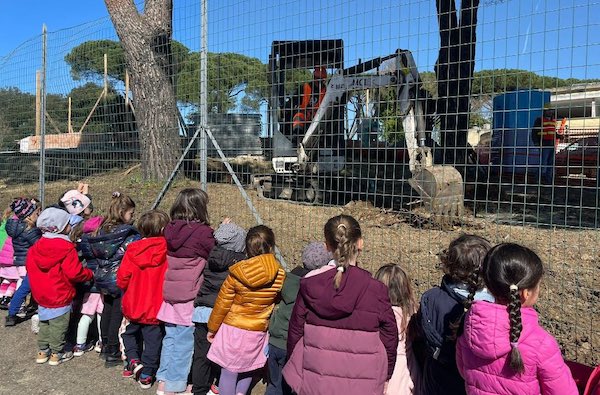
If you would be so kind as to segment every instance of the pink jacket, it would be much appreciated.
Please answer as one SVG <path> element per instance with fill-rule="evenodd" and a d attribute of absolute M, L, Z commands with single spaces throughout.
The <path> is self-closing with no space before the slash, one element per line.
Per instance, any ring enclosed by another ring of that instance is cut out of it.
<path fill-rule="evenodd" d="M 507 306 L 481 301 L 476 301 L 466 316 L 463 335 L 457 340 L 456 360 L 459 371 L 464 378 L 468 394 L 485 395 L 497 394 L 550 395 L 577 395 L 578 391 L 569 369 L 564 362 L 560 349 L 555 339 L 539 325 L 536 311 L 530 307 L 521 307 L 522 324 L 523 328 L 518 343 L 518 347 L 526 369 L 520 374 L 515 374 L 509 365 L 511 347 L 509 337 L 510 327 Z"/>
<path fill-rule="evenodd" d="M 385 395 L 408 395 L 420 393 L 419 386 L 421 378 L 420 369 L 412 348 L 412 339 L 407 338 L 408 333 L 401 328 L 403 315 L 401 307 L 394 306 L 392 307 L 395 316 L 399 334 L 399 341 L 397 351 L 397 358 L 393 373 L 388 385 Z"/>
<path fill-rule="evenodd" d="M 7 237 L 4 244 L 1 249 L 0 252 L 0 266 L 14 266 L 13 261 L 13 256 L 14 252 L 12 243 L 12 239 L 11 237 Z"/>

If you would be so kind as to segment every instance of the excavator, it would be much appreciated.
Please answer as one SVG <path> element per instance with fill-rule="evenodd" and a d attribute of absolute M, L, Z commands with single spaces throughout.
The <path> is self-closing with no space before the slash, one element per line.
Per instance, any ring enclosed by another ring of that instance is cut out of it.
<path fill-rule="evenodd" d="M 436 117 L 430 108 L 432 99 L 424 89 L 411 51 L 398 49 L 394 54 L 361 62 L 348 68 L 344 67 L 343 40 L 308 40 L 304 41 L 273 41 L 268 67 L 268 78 L 270 89 L 268 116 L 268 132 L 272 139 L 272 162 L 274 173 L 253 176 L 253 184 L 263 196 L 284 199 L 290 199 L 312 203 L 344 203 L 344 197 L 361 198 L 361 193 L 373 196 L 398 193 L 407 182 L 417 192 L 422 203 L 434 214 L 449 218 L 458 218 L 463 212 L 463 182 L 461 174 L 452 166 L 434 165 L 431 134 Z M 383 88 L 394 89 L 397 112 L 401 118 L 408 156 L 408 166 L 411 176 L 408 180 L 397 172 L 384 185 L 380 182 L 385 169 L 406 165 L 398 162 L 398 155 L 386 155 L 381 162 L 378 147 L 357 151 L 356 125 L 362 121 L 355 113 L 350 127 L 348 100 L 353 93 L 377 90 Z M 310 69 L 331 71 L 313 103 L 314 107 L 304 121 L 304 127 L 299 127 L 296 115 L 306 102 L 299 95 L 288 94 L 292 77 L 303 70 L 307 76 Z"/>

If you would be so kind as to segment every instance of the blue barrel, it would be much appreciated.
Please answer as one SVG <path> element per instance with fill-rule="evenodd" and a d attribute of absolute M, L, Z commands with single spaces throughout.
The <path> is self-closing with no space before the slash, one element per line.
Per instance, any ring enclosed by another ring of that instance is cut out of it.
<path fill-rule="evenodd" d="M 503 174 L 525 174 L 534 175 L 538 173 L 540 168 L 540 147 L 534 143 L 532 138 L 533 126 L 536 119 L 542 116 L 544 104 L 550 102 L 550 92 L 535 90 L 520 90 L 498 95 L 493 100 L 492 166 Z"/>

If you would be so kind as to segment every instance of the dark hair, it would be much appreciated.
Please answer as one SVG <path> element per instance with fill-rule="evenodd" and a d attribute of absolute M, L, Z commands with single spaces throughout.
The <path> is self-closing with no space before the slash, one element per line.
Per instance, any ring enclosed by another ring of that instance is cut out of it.
<path fill-rule="evenodd" d="M 207 206 L 209 201 L 207 193 L 200 189 L 196 188 L 187 188 L 180 191 L 173 204 L 170 211 L 170 216 L 172 220 L 197 221 L 210 226 Z"/>
<path fill-rule="evenodd" d="M 272 253 L 275 245 L 275 237 L 272 229 L 264 225 L 259 225 L 249 229 L 245 239 L 246 253 L 249 258 L 263 254 Z"/>
<path fill-rule="evenodd" d="M 392 306 L 396 306 L 402 308 L 402 323 L 401 321 L 402 334 L 406 331 L 411 317 L 417 310 L 417 303 L 412 288 L 410 278 L 400 265 L 396 264 L 386 264 L 377 271 L 375 278 L 380 281 L 388 287 L 388 292 Z"/>
<path fill-rule="evenodd" d="M 101 227 L 104 231 L 109 232 L 116 226 L 122 224 L 126 223 L 124 216 L 126 212 L 136 207 L 135 203 L 132 198 L 127 195 L 123 194 L 119 192 L 113 192 L 110 206 L 109 207 L 108 214 L 105 218 Z"/>
<path fill-rule="evenodd" d="M 510 324 L 510 336 L 511 352 L 510 365 L 513 370 L 519 373 L 524 371 L 522 358 L 518 348 L 518 341 L 522 330 L 520 290 L 534 289 L 539 283 L 544 273 L 543 263 L 536 253 L 526 247 L 512 243 L 504 243 L 496 246 L 489 251 L 483 263 L 482 270 L 484 281 L 490 292 L 494 296 L 497 303 L 506 304 L 508 309 Z"/>
<path fill-rule="evenodd" d="M 140 233 L 142 237 L 155 237 L 163 235 L 164 228 L 168 224 L 170 220 L 168 214 L 163 211 L 159 210 L 151 210 L 142 214 L 137 222 L 137 228 Z"/>
<path fill-rule="evenodd" d="M 451 333 L 449 337 L 450 341 L 455 341 L 462 327 L 463 320 L 466 313 L 470 308 L 473 302 L 475 294 L 482 286 L 482 282 L 480 274 L 482 263 L 487 253 L 492 247 L 491 243 L 486 239 L 477 235 L 463 234 L 451 242 L 448 248 L 442 252 L 440 258 L 444 272 L 452 281 L 467 284 L 469 293 L 463 304 L 464 308 L 462 313 L 450 325 Z"/>
<path fill-rule="evenodd" d="M 333 252 L 333 256 L 336 262 L 338 270 L 334 278 L 334 286 L 337 290 L 340 285 L 343 273 L 347 268 L 356 258 L 359 253 L 357 243 L 362 237 L 362 233 L 359 223 L 351 216 L 342 214 L 335 217 L 330 218 L 324 226 L 324 234 L 327 246 Z"/>

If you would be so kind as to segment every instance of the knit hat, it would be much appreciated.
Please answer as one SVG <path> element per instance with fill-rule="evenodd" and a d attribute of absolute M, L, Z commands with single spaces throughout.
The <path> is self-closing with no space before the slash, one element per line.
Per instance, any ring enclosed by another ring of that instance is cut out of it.
<path fill-rule="evenodd" d="M 71 214 L 77 215 L 84 211 L 90 204 L 91 200 L 85 195 L 76 190 L 69 190 L 62 196 L 60 200 L 64 205 L 67 211 Z"/>
<path fill-rule="evenodd" d="M 11 203 L 10 207 L 14 214 L 21 220 L 26 218 L 32 214 L 37 208 L 37 204 L 35 200 L 30 198 L 20 197 L 22 198 L 17 198 Z"/>
<path fill-rule="evenodd" d="M 70 214 L 58 208 L 53 207 L 49 207 L 43 211 L 40 215 L 37 220 L 37 226 L 42 232 L 47 233 L 61 233 L 66 227 L 69 223 L 70 218 Z"/>
<path fill-rule="evenodd" d="M 218 245 L 227 250 L 228 250 L 240 253 L 245 251 L 245 241 L 247 232 L 243 228 L 233 223 L 228 223 L 226 224 L 221 224 L 218 229 L 214 232 L 214 236 L 216 240 Z"/>
<path fill-rule="evenodd" d="M 321 242 L 310 242 L 304 249 L 302 255 L 302 262 L 305 268 L 309 270 L 317 269 L 328 264 L 333 258 L 332 254 L 326 249 L 325 243 Z"/>

